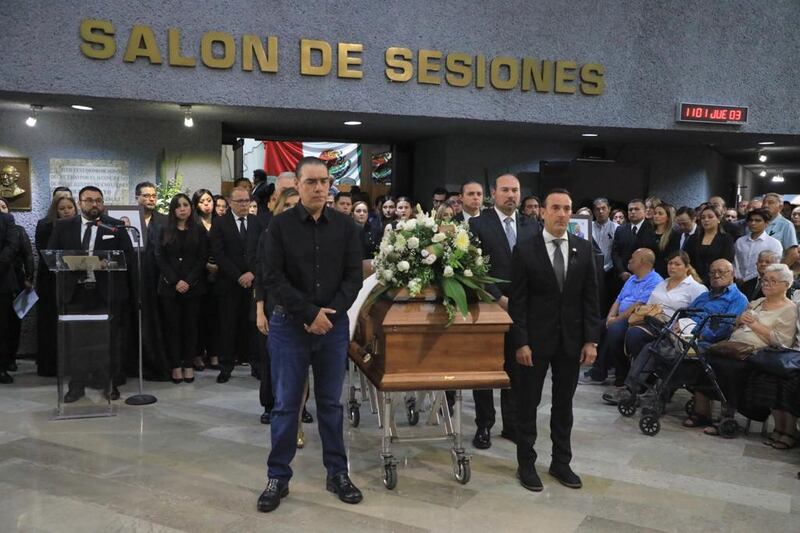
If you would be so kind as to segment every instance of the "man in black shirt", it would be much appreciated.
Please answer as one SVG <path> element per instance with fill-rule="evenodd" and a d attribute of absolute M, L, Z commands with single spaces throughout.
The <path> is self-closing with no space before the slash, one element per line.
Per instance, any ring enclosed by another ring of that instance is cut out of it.
<path fill-rule="evenodd" d="M 336 493 L 343 502 L 354 504 L 361 501 L 362 495 L 349 478 L 346 452 L 343 437 L 343 409 L 340 402 L 349 341 L 349 326 L 347 311 L 353 303 L 362 285 L 362 253 L 359 231 L 353 219 L 325 206 L 331 181 L 325 163 L 318 158 L 306 157 L 298 162 L 296 185 L 301 198 L 298 205 L 274 217 L 270 225 L 262 258 L 264 287 L 275 304 L 269 323 L 268 349 L 271 357 L 271 371 L 275 402 L 271 418 L 271 450 L 268 461 L 268 484 L 258 500 L 258 511 L 269 512 L 278 507 L 281 498 L 288 494 L 288 484 L 292 474 L 290 464 L 295 454 L 299 412 L 309 365 L 313 368 L 319 432 L 323 448 L 323 461 L 327 471 L 326 490 Z"/>

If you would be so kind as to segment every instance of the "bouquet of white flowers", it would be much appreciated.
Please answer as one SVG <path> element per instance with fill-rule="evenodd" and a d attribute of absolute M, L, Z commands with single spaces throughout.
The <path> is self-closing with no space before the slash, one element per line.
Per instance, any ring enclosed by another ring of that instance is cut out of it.
<path fill-rule="evenodd" d="M 449 317 L 448 326 L 454 322 L 457 310 L 464 317 L 468 315 L 467 291 L 474 291 L 482 301 L 491 302 L 493 298 L 485 289 L 486 284 L 505 281 L 488 276 L 490 264 L 488 256 L 483 256 L 480 244 L 471 234 L 467 223 L 437 222 L 433 213 L 424 213 L 418 205 L 416 216 L 404 221 L 398 221 L 395 228 L 387 226 L 382 239 L 379 250 L 373 261 L 374 269 L 379 285 L 371 298 L 375 298 L 392 289 L 407 289 L 411 297 L 419 296 L 426 287 L 440 287 L 443 295 L 443 302 Z"/>

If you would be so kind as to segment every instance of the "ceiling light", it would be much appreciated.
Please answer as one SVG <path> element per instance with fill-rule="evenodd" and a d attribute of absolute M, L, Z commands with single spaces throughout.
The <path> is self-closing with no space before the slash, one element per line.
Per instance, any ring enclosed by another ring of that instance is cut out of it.
<path fill-rule="evenodd" d="M 758 144 L 764 146 L 773 145 L 776 143 L 773 141 L 760 141 L 762 142 L 758 142 Z"/>
<path fill-rule="evenodd" d="M 71 105 L 71 108 L 78 110 L 85 111 L 92 111 L 93 109 L 92 107 L 83 105 Z"/>
<path fill-rule="evenodd" d="M 767 176 L 767 174 L 766 170 L 762 170 L 759 172 L 759 176 L 762 177 L 762 178 Z"/>
<path fill-rule="evenodd" d="M 763 162 L 762 163 L 766 162 L 768 158 L 766 154 L 762 153 L 759 153 L 758 158 L 759 162 Z"/>
<path fill-rule="evenodd" d="M 30 127 L 34 127 L 36 125 L 38 112 L 43 108 L 43 106 L 37 105 L 31 105 L 31 114 L 26 118 L 25 124 Z"/>
<path fill-rule="evenodd" d="M 781 183 L 785 181 L 783 176 L 779 174 L 772 177 L 771 181 L 777 183 Z"/>
<path fill-rule="evenodd" d="M 349 120 L 351 121 L 346 121 L 345 120 L 344 125 L 349 126 L 357 126 L 362 125 L 362 122 L 353 120 Z"/>
<path fill-rule="evenodd" d="M 184 110 L 184 126 L 191 128 L 194 124 L 193 119 L 191 115 L 191 105 L 185 105 L 180 107 Z"/>
<path fill-rule="evenodd" d="M 584 133 L 580 135 L 583 137 L 596 137 L 599 135 L 596 133 Z"/>

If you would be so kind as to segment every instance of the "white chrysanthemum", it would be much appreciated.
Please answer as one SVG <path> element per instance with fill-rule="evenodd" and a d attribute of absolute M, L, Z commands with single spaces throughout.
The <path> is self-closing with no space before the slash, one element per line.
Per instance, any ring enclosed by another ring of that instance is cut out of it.
<path fill-rule="evenodd" d="M 464 276 L 469 278 L 470 277 L 474 276 L 473 275 L 472 271 L 469 269 L 465 269 L 464 272 Z"/>
<path fill-rule="evenodd" d="M 445 266 L 444 268 L 443 275 L 448 278 L 453 276 L 454 275 L 454 271 L 452 267 L 450 266 Z"/>
<path fill-rule="evenodd" d="M 408 261 L 400 261 L 397 265 L 397 267 L 398 271 L 403 272 L 407 271 L 410 269 L 410 265 Z"/>
<path fill-rule="evenodd" d="M 395 249 L 399 251 L 400 250 L 404 249 L 406 245 L 406 239 L 401 234 L 397 234 L 395 240 Z"/>
<path fill-rule="evenodd" d="M 417 249 L 419 246 L 419 239 L 416 237 L 410 237 L 407 241 L 407 245 L 409 249 Z"/>

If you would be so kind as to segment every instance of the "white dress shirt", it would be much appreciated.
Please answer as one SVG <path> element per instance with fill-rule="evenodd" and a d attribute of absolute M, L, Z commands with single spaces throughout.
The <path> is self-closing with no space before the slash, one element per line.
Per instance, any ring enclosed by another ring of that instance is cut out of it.
<path fill-rule="evenodd" d="M 518 211 L 514 210 L 511 215 L 506 215 L 495 206 L 494 209 L 496 213 L 499 218 L 504 232 L 506 227 L 506 219 L 511 217 L 512 221 L 511 227 L 515 237 L 516 242 L 517 233 L 516 218 L 517 212 Z"/>
<path fill-rule="evenodd" d="M 546 248 L 551 264 L 553 264 L 555 250 L 555 246 L 552 242 L 556 237 L 551 234 L 545 229 L 543 229 L 543 236 Z M 560 246 L 564 262 L 564 266 L 565 280 L 568 269 L 569 257 L 569 251 L 568 234 L 566 231 L 561 238 L 563 241 Z"/>
<path fill-rule="evenodd" d="M 97 233 L 98 229 L 96 225 L 96 221 L 94 221 L 87 219 L 81 215 L 81 223 L 79 239 L 82 244 L 83 241 L 84 233 L 86 229 L 86 224 L 91 222 L 91 234 L 89 247 L 88 251 L 91 252 L 94 250 Z"/>
<path fill-rule="evenodd" d="M 682 251 L 684 248 L 684 246 L 689 237 L 695 234 L 697 228 L 697 224 L 694 224 L 691 231 L 688 234 L 684 233 L 681 234 L 681 238 L 679 247 Z"/>
<path fill-rule="evenodd" d="M 767 250 L 773 251 L 780 259 L 783 254 L 783 246 L 779 240 L 769 235 L 764 231 L 757 238 L 753 239 L 750 233 L 736 240 L 735 244 L 734 275 L 736 279 L 743 281 L 749 280 L 758 276 L 757 267 L 757 262 L 758 256 L 762 251 Z"/>
<path fill-rule="evenodd" d="M 243 222 L 245 230 L 246 232 L 248 229 L 248 219 L 247 215 L 240 217 L 234 215 L 236 227 L 238 231 L 241 223 L 240 220 L 241 218 Z"/>
<path fill-rule="evenodd" d="M 687 307 L 701 294 L 705 293 L 708 289 L 702 284 L 693 279 L 691 276 L 687 276 L 679 285 L 671 290 L 667 290 L 668 278 L 659 283 L 652 292 L 647 302 L 649 304 L 660 304 L 665 315 L 672 317 L 676 310 Z"/>
<path fill-rule="evenodd" d="M 480 215 L 480 211 L 475 215 L 471 215 L 464 209 L 462 209 L 462 213 L 463 217 L 465 223 L 468 223 L 469 219 Z"/>
<path fill-rule="evenodd" d="M 643 224 L 645 219 L 643 219 L 643 220 L 636 224 L 631 224 L 631 228 L 635 233 L 635 235 L 639 235 L 638 234 L 641 229 L 642 224 Z"/>

